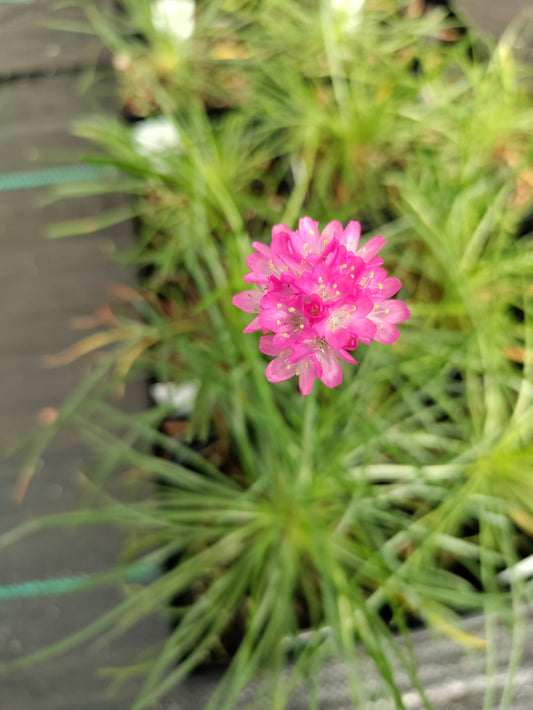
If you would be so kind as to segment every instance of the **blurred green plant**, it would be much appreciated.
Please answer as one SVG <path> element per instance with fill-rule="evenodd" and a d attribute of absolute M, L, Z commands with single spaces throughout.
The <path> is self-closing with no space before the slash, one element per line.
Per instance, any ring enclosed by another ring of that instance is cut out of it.
<path fill-rule="evenodd" d="M 175 565 L 83 633 L 83 638 L 108 626 L 121 632 L 147 613 L 164 609 L 176 622 L 172 633 L 151 662 L 118 673 L 118 680 L 140 670 L 147 675 L 134 710 L 147 708 L 214 653 L 227 655 L 228 669 L 208 708 L 231 708 L 248 682 L 266 667 L 276 671 L 264 685 L 273 709 L 283 708 L 296 684 L 312 677 L 323 659 L 332 655 L 346 660 L 354 707 L 365 707 L 370 692 L 357 669 L 362 647 L 374 661 L 394 708 L 405 707 L 396 674 L 406 670 L 425 707 L 431 707 L 419 683 L 408 629 L 416 618 L 487 654 L 486 708 L 490 706 L 495 645 L 494 610 L 512 621 L 532 592 L 518 577 L 506 591 L 496 576 L 532 547 L 533 519 L 532 247 L 523 225 L 533 206 L 533 103 L 529 73 L 516 55 L 517 33 L 510 29 L 496 46 L 461 27 L 440 8 L 422 13 L 423 3 L 369 0 L 350 17 L 335 2 L 212 0 L 197 3 L 193 33 L 180 39 L 155 27 L 150 2 L 123 0 L 121 13 L 90 5 L 86 14 L 112 53 L 122 102 L 130 117 L 164 120 L 146 147 L 136 123 L 100 116 L 78 124 L 75 132 L 104 149 L 89 159 L 114 169 L 97 184 L 57 188 L 61 197 L 88 189 L 129 191 L 140 222 L 136 243 L 122 258 L 143 270 L 142 288 L 130 299 L 134 312 L 114 320 L 110 331 L 81 342 L 66 358 L 115 342 L 102 358 L 90 386 L 75 394 L 58 421 L 41 432 L 35 457 L 64 420 L 77 423 L 102 456 L 101 482 L 120 466 L 133 478 L 165 481 L 161 495 L 134 503 L 105 500 L 104 509 L 65 518 L 64 524 L 113 517 L 134 535 L 123 560 Z M 265 361 L 251 337 L 241 334 L 247 319 L 231 305 L 231 296 L 240 290 L 252 239 L 268 240 L 271 225 L 283 221 L 292 226 L 303 213 L 321 221 L 360 219 L 370 233 L 387 236 L 387 263 L 404 284 L 401 296 L 413 311 L 396 347 L 358 346 L 359 367 L 346 369 L 342 389 L 320 389 L 303 401 L 293 382 L 272 386 L 264 378 Z M 124 415 L 108 398 L 118 385 L 149 376 L 160 382 L 200 384 L 187 426 L 169 428 L 173 407 L 164 404 L 140 413 Z M 460 614 L 474 610 L 487 612 L 486 639 L 472 638 L 461 627 Z M 232 657 L 222 645 L 227 628 L 237 628 L 242 637 Z M 521 635 L 516 621 L 509 679 L 519 662 Z M 170 602 L 193 589 L 201 589 L 178 608 Z M 512 707 L 511 681 L 500 706 Z M 291 673 L 282 673 L 290 651 Z M 310 628 L 304 643 L 297 634 Z"/>

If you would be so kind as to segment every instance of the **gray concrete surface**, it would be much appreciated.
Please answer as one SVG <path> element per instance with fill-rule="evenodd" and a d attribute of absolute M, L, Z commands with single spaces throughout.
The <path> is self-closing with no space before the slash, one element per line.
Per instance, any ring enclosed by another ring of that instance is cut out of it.
<path fill-rule="evenodd" d="M 55 0 L 33 0 L 25 2 L 0 3 L 0 44 L 2 60 L 0 67 L 0 77 L 15 77 L 19 75 L 47 73 L 63 69 L 78 69 L 107 62 L 108 58 L 99 41 L 94 35 L 84 32 L 65 32 L 63 28 L 67 26 L 73 27 L 83 19 L 83 13 L 77 7 L 66 7 L 67 3 L 59 3 Z M 99 0 L 103 4 L 109 0 Z"/>
<path fill-rule="evenodd" d="M 456 8 L 466 19 L 482 29 L 498 37 L 503 33 L 513 20 L 518 17 L 529 17 L 530 22 L 533 22 L 533 3 L 529 0 L 451 0 Z M 533 30 L 529 36 L 533 38 Z"/>
<path fill-rule="evenodd" d="M 90 316 L 113 299 L 113 284 L 133 281 L 133 273 L 113 263 L 108 252 L 132 241 L 132 225 L 128 223 L 90 235 L 51 241 L 46 236 L 47 226 L 81 217 L 94 217 L 124 201 L 121 196 L 96 196 L 41 205 L 49 187 L 0 192 L 0 425 L 0 533 L 43 515 L 75 509 L 80 505 L 79 473 L 90 464 L 88 453 L 76 437 L 66 431 L 49 447 L 21 502 L 15 495 L 28 448 L 25 437 L 35 429 L 41 412 L 58 408 L 89 372 L 95 361 L 89 357 L 60 368 L 46 368 L 44 358 L 67 347 L 92 331 L 73 331 L 72 319 Z M 110 82 L 104 73 L 91 92 L 80 92 L 80 80 L 86 68 L 92 72 L 106 54 L 93 36 L 63 33 L 47 26 L 55 0 L 0 5 L 0 174 L 4 175 L 78 163 L 87 147 L 70 135 L 71 122 L 92 112 L 105 97 L 98 93 Z M 9 710 L 127 710 L 136 688 L 128 685 L 114 698 L 107 696 L 108 680 L 101 675 L 101 668 L 131 664 L 143 650 L 167 637 L 166 623 L 153 618 L 136 627 L 122 639 L 92 642 L 50 661 L 0 675 L 0 709 Z M 122 537 L 114 527 L 100 528 L 42 532 L 9 547 L 0 547 L 0 586 L 112 570 L 122 546 Z M 0 663 L 12 661 L 57 642 L 95 620 L 119 602 L 123 592 L 112 588 L 68 595 L 0 601 Z M 145 388 L 130 393 L 130 406 L 144 406 Z M 62 19 L 80 19 L 81 12 L 69 8 L 58 13 Z M 17 455 L 2 455 L 19 442 Z"/>
<path fill-rule="evenodd" d="M 500 707 L 503 691 L 510 679 L 508 668 L 512 638 L 501 623 L 496 634 L 495 666 L 487 682 L 484 653 L 468 650 L 439 633 L 423 630 L 413 632 L 412 640 L 419 667 L 419 679 L 435 710 L 495 710 Z M 319 710 L 354 710 L 347 680 L 346 664 L 332 661 L 327 663 L 320 672 Z M 513 692 L 509 707 L 513 710 L 530 710 L 533 706 L 533 638 L 527 631 L 533 621 L 533 610 L 529 610 L 524 617 L 525 644 L 520 667 L 514 678 Z M 208 701 L 220 678 L 220 672 L 211 671 L 189 679 L 163 705 L 165 710 L 201 710 Z M 365 702 L 356 710 L 395 710 L 372 663 L 361 652 L 357 670 Z M 406 710 L 424 710 L 425 706 L 405 671 L 397 667 L 395 675 Z M 309 710 L 310 697 L 304 685 L 295 692 L 287 710 Z M 465 621 L 464 630 L 480 638 L 485 638 L 484 617 L 476 616 Z M 238 705 L 238 710 L 244 710 L 257 695 L 260 687 L 258 682 L 251 685 L 243 694 Z M 253 706 L 254 710 L 272 710 L 268 702 L 257 701 Z M 493 700 L 484 706 L 484 693 L 489 688 L 493 689 Z M 266 674 L 262 680 L 269 684 L 269 678 Z"/>

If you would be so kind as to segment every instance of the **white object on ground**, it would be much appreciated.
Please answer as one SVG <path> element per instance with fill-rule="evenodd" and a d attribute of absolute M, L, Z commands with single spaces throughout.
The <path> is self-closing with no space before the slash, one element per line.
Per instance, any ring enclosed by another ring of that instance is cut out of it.
<path fill-rule="evenodd" d="M 195 0 L 152 0 L 151 6 L 152 16 L 152 22 L 156 30 L 167 36 L 179 41 L 185 40 L 191 37 L 194 31 L 195 25 Z"/>
<path fill-rule="evenodd" d="M 343 22 L 343 29 L 348 32 L 355 30 L 359 25 L 361 21 L 361 13 L 366 0 L 330 0 L 331 7 L 334 12 Z"/>
<path fill-rule="evenodd" d="M 156 383 L 151 386 L 149 390 L 151 396 L 155 403 L 159 405 L 165 404 L 171 407 L 174 415 L 180 417 L 186 417 L 192 413 L 200 385 L 199 381 L 190 381 L 178 385 L 172 382 L 160 383 Z"/>
<path fill-rule="evenodd" d="M 133 124 L 131 131 L 133 145 L 137 153 L 151 161 L 154 168 L 164 173 L 172 171 L 166 159 L 168 154 L 177 154 L 184 153 L 180 135 L 175 124 L 165 117 L 158 117 L 143 120 Z"/>
<path fill-rule="evenodd" d="M 134 123 L 131 130 L 135 149 L 140 154 L 146 157 L 150 157 L 177 148 L 182 149 L 181 137 L 175 124 L 165 117 L 156 117 L 147 119 Z"/>
<path fill-rule="evenodd" d="M 531 555 L 499 573 L 498 576 L 499 581 L 503 583 L 511 583 L 513 578 L 526 579 L 533 577 L 533 555 Z"/>

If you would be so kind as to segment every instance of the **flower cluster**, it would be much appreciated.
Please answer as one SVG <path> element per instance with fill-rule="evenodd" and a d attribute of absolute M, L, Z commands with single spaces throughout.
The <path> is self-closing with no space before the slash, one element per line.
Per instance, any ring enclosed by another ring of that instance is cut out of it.
<path fill-rule="evenodd" d="M 316 376 L 329 388 L 342 383 L 343 373 L 339 359 L 357 365 L 351 353 L 360 342 L 368 344 L 372 339 L 381 343 L 394 343 L 400 335 L 396 325 L 410 317 L 406 303 L 390 299 L 401 287 L 400 279 L 388 277 L 378 253 L 387 241 L 381 236 L 372 237 L 364 246 L 359 246 L 361 228 L 358 222 L 351 221 L 345 229 L 338 221 L 331 222 L 320 232 L 316 221 L 306 217 L 299 221 L 299 228 L 293 232 L 284 223 L 273 227 L 271 247 L 259 242 L 252 243 L 255 250 L 246 260 L 251 272 L 244 277 L 244 281 L 258 285 L 259 289 L 243 291 L 233 298 L 233 304 L 244 311 L 258 314 L 243 332 L 263 331 L 259 347 L 262 352 L 276 358 L 267 365 L 266 375 L 269 382 L 280 382 L 298 374 L 300 391 L 305 395 L 310 393 Z"/>

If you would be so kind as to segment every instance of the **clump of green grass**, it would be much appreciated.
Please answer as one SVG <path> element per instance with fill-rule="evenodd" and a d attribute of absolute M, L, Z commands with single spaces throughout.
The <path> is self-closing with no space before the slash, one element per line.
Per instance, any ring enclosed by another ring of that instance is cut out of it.
<path fill-rule="evenodd" d="M 175 147 L 150 156 L 138 149 L 129 124 L 104 116 L 79 124 L 75 130 L 104 150 L 94 159 L 119 173 L 141 222 L 135 246 L 123 257 L 147 272 L 129 316 L 122 315 L 108 336 L 118 343 L 105 357 L 91 384 L 66 407 L 102 455 L 101 479 L 119 467 L 166 482 L 165 494 L 135 503 L 109 502 L 104 516 L 112 514 L 134 533 L 123 562 L 180 560 L 146 588 L 127 598 L 104 622 L 124 628 L 198 584 L 203 591 L 178 611 L 174 630 L 149 667 L 135 710 L 149 707 L 217 649 L 228 626 L 239 626 L 243 635 L 210 708 L 231 708 L 248 682 L 265 668 L 277 670 L 267 683 L 274 709 L 284 707 L 296 683 L 313 675 L 323 658 L 333 655 L 346 660 L 354 707 L 364 706 L 369 691 L 357 670 L 361 645 L 375 663 L 393 707 L 404 708 L 396 673 L 406 671 L 428 707 L 409 648 L 409 624 L 419 619 L 486 653 L 491 668 L 495 629 L 487 622 L 487 639 L 471 638 L 461 628 L 459 613 L 517 609 L 530 593 L 517 579 L 506 593 L 496 574 L 517 561 L 533 530 L 532 250 L 529 237 L 518 232 L 532 205 L 533 100 L 509 33 L 496 47 L 468 32 L 449 44 L 438 40 L 454 23 L 438 10 L 413 18 L 401 2 L 369 2 L 350 27 L 328 2 L 287 1 L 266 3 L 214 1 L 198 4 L 195 34 L 178 44 L 154 30 L 148 3 L 123 0 L 124 14 L 106 14 L 92 6 L 87 14 L 114 55 L 120 93 L 131 114 L 165 117 L 179 138 Z M 347 369 L 341 389 L 320 389 L 303 401 L 292 382 L 270 386 L 253 336 L 241 333 L 246 321 L 230 301 L 240 289 L 252 239 L 268 241 L 271 225 L 285 221 L 291 226 L 305 213 L 320 221 L 362 219 L 370 235 L 385 234 L 389 270 L 405 284 L 401 294 L 413 312 L 396 347 L 358 346 L 359 367 Z M 126 415 L 110 404 L 109 393 L 119 384 L 149 376 L 164 381 L 201 383 L 184 440 L 173 439 L 157 429 L 171 413 L 165 406 Z M 219 447 L 204 457 L 189 444 L 207 440 L 214 430 Z M 289 647 L 297 654 L 292 674 L 282 674 Z M 294 640 L 304 627 L 312 630 L 305 645 Z M 152 455 L 157 446 L 167 457 Z"/>

